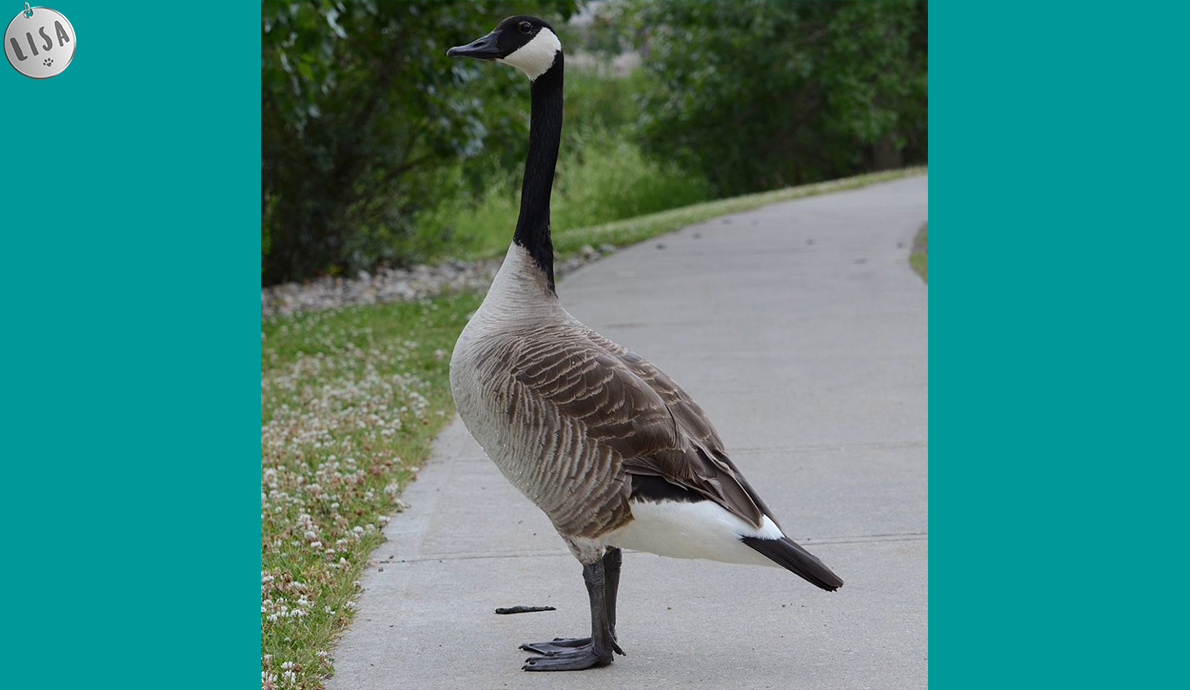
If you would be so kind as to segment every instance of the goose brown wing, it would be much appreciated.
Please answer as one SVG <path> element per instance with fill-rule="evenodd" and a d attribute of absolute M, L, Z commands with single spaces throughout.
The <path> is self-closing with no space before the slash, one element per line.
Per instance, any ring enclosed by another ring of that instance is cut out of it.
<path fill-rule="evenodd" d="M 704 413 L 682 389 L 648 361 L 588 330 L 579 337 L 558 333 L 551 338 L 534 338 L 538 345 L 523 345 L 511 371 L 521 390 L 517 397 L 541 406 L 541 412 L 532 416 L 548 437 L 566 436 L 571 424 L 588 444 L 566 452 L 586 465 L 580 477 L 566 456 L 557 458 L 547 482 L 554 485 L 584 481 L 570 495 L 583 495 L 593 525 L 569 532 L 586 536 L 619 526 L 626 518 L 626 500 L 631 484 L 626 475 L 654 476 L 713 501 L 758 528 L 767 509 L 725 454 L 720 438 Z"/>
<path fill-rule="evenodd" d="M 679 434 L 686 442 L 680 458 L 672 458 L 655 472 L 651 456 L 642 456 L 639 461 L 626 463 L 628 473 L 659 476 L 668 481 L 712 500 L 756 527 L 761 527 L 761 517 L 766 515 L 780 527 L 772 513 L 727 455 L 723 442 L 705 412 L 678 384 L 648 360 L 588 329 L 587 338 L 617 358 L 645 384 L 660 397 L 674 419 Z"/>
<path fill-rule="evenodd" d="M 574 335 L 573 330 L 551 329 L 524 335 L 509 357 L 512 385 L 507 414 L 511 427 L 536 436 L 542 459 L 531 466 L 532 499 L 545 511 L 563 535 L 595 537 L 628 523 L 632 516 L 627 500 L 632 486 L 624 469 L 626 460 L 642 456 L 666 457 L 682 446 L 675 424 L 662 399 L 611 354 Z"/>

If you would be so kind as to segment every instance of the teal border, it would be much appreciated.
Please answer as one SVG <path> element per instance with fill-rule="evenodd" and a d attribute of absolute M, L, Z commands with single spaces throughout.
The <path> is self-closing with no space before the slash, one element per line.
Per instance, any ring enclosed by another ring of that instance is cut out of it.
<path fill-rule="evenodd" d="M 1178 567 L 1185 542 L 1187 301 L 1187 90 L 1184 3 L 934 3 L 931 7 L 931 250 L 933 410 L 932 423 L 931 680 L 935 688 L 1163 687 L 1183 684 L 1185 596 Z"/>
<path fill-rule="evenodd" d="M 254 567 L 259 403 L 259 5 L 239 3 L 137 4 L 58 0 L 49 4 L 69 18 L 83 47 L 61 75 L 37 81 L 4 66 L 0 71 L 0 310 L 0 381 L 3 481 L 5 651 L 6 687 L 252 687 L 259 663 Z M 23 6 L 8 2 L 3 25 Z"/>

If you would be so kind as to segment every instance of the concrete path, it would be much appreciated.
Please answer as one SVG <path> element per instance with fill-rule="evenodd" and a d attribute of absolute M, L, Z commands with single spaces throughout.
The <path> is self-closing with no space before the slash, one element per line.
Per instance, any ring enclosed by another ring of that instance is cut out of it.
<path fill-rule="evenodd" d="M 366 575 L 356 621 L 338 646 L 332 688 L 925 688 L 928 676 L 928 290 L 906 261 L 915 232 L 928 216 L 928 177 L 922 176 L 851 191 L 779 204 L 698 224 L 625 250 L 575 273 L 558 286 L 562 302 L 579 320 L 657 363 L 699 401 L 717 426 L 733 458 L 792 535 L 847 581 L 839 593 L 827 594 L 783 570 L 625 554 L 617 632 L 627 655 L 606 668 L 573 673 L 525 674 L 519 643 L 589 633 L 589 612 L 580 567 L 542 514 L 506 482 L 457 420 L 443 432 L 432 459 L 403 496 L 411 508 L 393 519 Z M 552 604 L 558 611 L 498 616 L 495 607 Z"/>

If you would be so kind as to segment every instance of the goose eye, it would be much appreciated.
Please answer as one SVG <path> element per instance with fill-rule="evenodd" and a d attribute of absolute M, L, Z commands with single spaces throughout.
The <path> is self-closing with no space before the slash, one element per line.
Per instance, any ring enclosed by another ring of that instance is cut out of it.
<path fill-rule="evenodd" d="M 532 26 L 528 21 L 523 21 L 519 23 L 519 28 L 520 32 L 524 34 L 528 34 L 532 32 Z"/>

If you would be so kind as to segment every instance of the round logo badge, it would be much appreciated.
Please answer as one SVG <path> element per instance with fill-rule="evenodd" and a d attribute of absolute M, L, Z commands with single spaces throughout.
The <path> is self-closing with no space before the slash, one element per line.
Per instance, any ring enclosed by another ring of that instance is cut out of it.
<path fill-rule="evenodd" d="M 31 78 L 42 79 L 55 76 L 65 70 L 74 56 L 76 41 L 74 29 L 65 16 L 55 10 L 44 7 L 30 7 L 26 2 L 25 7 L 9 24 L 4 35 L 5 56 L 17 71 Z"/>

